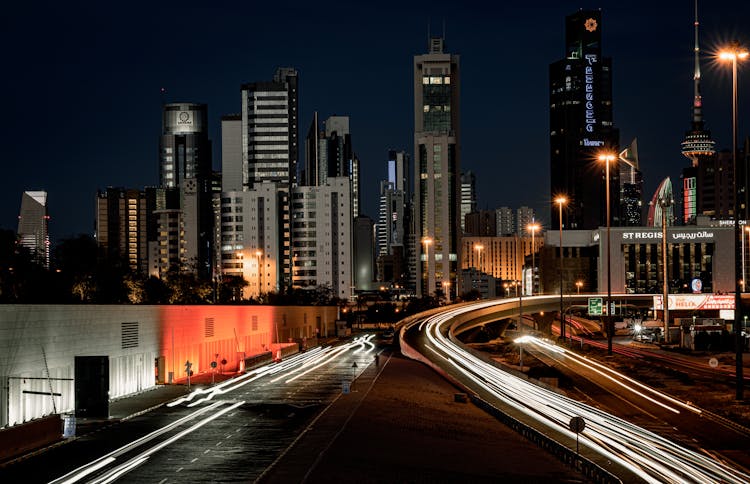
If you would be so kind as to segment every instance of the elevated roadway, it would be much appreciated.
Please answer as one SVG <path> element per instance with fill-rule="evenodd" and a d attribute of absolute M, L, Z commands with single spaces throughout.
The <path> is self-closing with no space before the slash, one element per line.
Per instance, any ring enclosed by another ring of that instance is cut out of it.
<path fill-rule="evenodd" d="M 405 321 L 399 331 L 404 354 L 423 361 L 482 400 L 530 428 L 540 432 L 548 439 L 575 449 L 576 435 L 567 427 L 572 417 L 581 416 L 588 423 L 579 436 L 582 457 L 605 473 L 627 482 L 749 482 L 750 476 L 738 467 L 723 461 L 720 457 L 698 449 L 686 447 L 593 406 L 570 399 L 550 389 L 545 389 L 499 368 L 486 357 L 461 344 L 458 335 L 487 322 L 517 317 L 520 300 L 512 299 L 467 304 L 442 309 Z M 651 392 L 641 388 L 642 393 L 663 411 L 685 415 L 700 415 L 701 410 L 665 395 L 657 397 Z M 559 296 L 539 296 L 523 299 L 523 313 L 559 310 Z M 561 349 L 529 335 L 527 345 L 545 345 L 545 351 L 555 352 Z M 584 297 L 570 296 L 565 298 L 570 304 L 583 302 Z"/>

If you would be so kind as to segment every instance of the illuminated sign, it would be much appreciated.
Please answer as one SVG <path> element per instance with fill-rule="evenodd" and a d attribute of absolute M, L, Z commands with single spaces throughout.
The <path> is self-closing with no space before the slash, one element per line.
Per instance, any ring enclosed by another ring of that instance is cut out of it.
<path fill-rule="evenodd" d="M 598 140 L 589 140 L 588 138 L 584 138 L 583 141 L 583 145 L 586 146 L 592 146 L 597 147 L 604 146 L 604 141 Z"/>
<path fill-rule="evenodd" d="M 674 232 L 669 234 L 668 237 L 669 241 L 673 242 L 692 241 L 698 239 L 714 239 L 714 232 L 709 232 L 705 231 L 687 232 Z M 652 231 L 650 232 L 623 232 L 622 235 L 623 240 L 661 240 L 663 237 L 661 231 Z"/>
<path fill-rule="evenodd" d="M 733 310 L 735 307 L 735 295 L 701 294 L 675 294 L 668 296 L 669 306 L 669 310 L 725 310 L 729 309 Z M 654 310 L 663 310 L 663 295 L 654 296 Z"/>
<path fill-rule="evenodd" d="M 594 72 L 593 67 L 597 62 L 597 54 L 587 54 L 584 56 L 586 63 L 584 73 L 585 106 L 585 128 L 586 132 L 593 133 L 596 122 L 594 104 Z"/>

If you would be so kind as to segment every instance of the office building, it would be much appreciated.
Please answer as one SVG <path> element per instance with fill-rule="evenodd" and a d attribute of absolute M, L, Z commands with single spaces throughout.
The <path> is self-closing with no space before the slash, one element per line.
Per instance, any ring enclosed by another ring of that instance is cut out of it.
<path fill-rule="evenodd" d="M 291 226 L 289 200 L 289 190 L 297 185 L 297 170 L 299 146 L 298 139 L 298 90 L 299 76 L 294 68 L 278 68 L 272 80 L 243 84 L 241 88 L 241 100 L 242 104 L 241 117 L 241 191 L 249 191 L 264 183 L 274 183 L 278 191 L 281 204 L 278 211 L 279 249 L 280 287 L 288 287 L 291 283 Z M 234 138 L 236 126 L 229 120 L 227 137 Z M 236 157 L 229 153 L 229 160 L 236 161 Z"/>
<path fill-rule="evenodd" d="M 512 236 L 515 232 L 515 216 L 513 210 L 509 207 L 503 207 L 496 209 L 496 220 L 497 236 Z"/>
<path fill-rule="evenodd" d="M 243 290 L 242 298 L 257 297 L 262 294 L 279 291 L 281 281 L 280 276 L 283 270 L 280 240 L 280 226 L 278 221 L 282 207 L 283 197 L 275 182 L 259 182 L 252 190 L 221 192 L 221 271 L 223 276 L 242 277 L 248 284 Z"/>
<path fill-rule="evenodd" d="M 612 106 L 612 84 L 611 59 L 602 56 L 602 16 L 600 10 L 580 10 L 566 18 L 565 45 L 565 58 L 551 64 L 549 70 L 550 94 L 550 143 L 551 181 L 550 200 L 554 200 L 557 196 L 564 195 L 568 200 L 563 223 L 566 229 L 593 229 L 606 224 L 605 167 L 597 158 L 603 150 L 618 152 L 619 134 L 613 125 Z M 615 165 L 610 167 L 610 190 L 614 195 L 610 197 L 611 225 L 620 225 L 619 171 Z M 559 223 L 556 205 L 551 204 L 552 229 L 558 229 Z"/>
<path fill-rule="evenodd" d="M 352 190 L 351 196 L 353 213 L 356 217 L 360 212 L 359 160 L 353 149 L 350 127 L 350 121 L 348 116 L 331 116 L 324 121 L 322 130 L 318 124 L 318 113 L 315 111 L 306 139 L 305 162 L 302 175 L 302 185 L 309 186 L 325 185 L 328 179 L 334 177 L 349 177 Z"/>
<path fill-rule="evenodd" d="M 703 101 L 700 88 L 701 73 L 700 66 L 699 27 L 697 1 L 695 7 L 694 34 L 694 62 L 693 85 L 692 120 L 691 129 L 685 133 L 685 137 L 681 144 L 683 155 L 690 160 L 690 165 L 682 171 L 682 218 L 684 224 L 694 224 L 697 215 L 717 216 L 716 197 L 716 157 L 715 142 L 711 136 L 711 132 L 706 129 L 702 113 Z"/>
<path fill-rule="evenodd" d="M 460 214 L 461 228 L 462 232 L 466 232 L 465 222 L 467 214 L 477 211 L 476 176 L 471 170 L 461 174 L 461 191 Z"/>
<path fill-rule="evenodd" d="M 19 245 L 28 250 L 32 260 L 46 268 L 50 267 L 50 247 L 48 227 L 49 218 L 47 208 L 47 191 L 25 191 L 22 196 L 20 211 L 18 219 L 18 228 L 17 233 Z"/>
<path fill-rule="evenodd" d="M 643 177 L 639 167 L 639 163 L 637 143 L 637 139 L 634 139 L 630 145 L 619 154 L 620 167 L 620 201 L 622 217 L 622 226 L 641 226 L 642 222 L 643 202 L 642 203 L 643 187 Z"/>
<path fill-rule="evenodd" d="M 468 213 L 465 217 L 465 223 L 464 236 L 473 236 L 492 237 L 497 235 L 497 221 L 496 212 L 491 210 L 480 210 Z"/>
<path fill-rule="evenodd" d="M 459 121 L 460 61 L 459 56 L 444 52 L 444 38 L 430 38 L 429 53 L 414 56 L 415 176 L 414 194 L 415 238 L 415 248 L 417 252 L 417 295 L 433 295 L 436 289 L 446 287 L 452 291 L 456 289 L 460 235 L 460 126 Z"/>
<path fill-rule="evenodd" d="M 109 187 L 105 190 L 99 190 L 97 194 L 96 209 L 95 235 L 101 256 L 113 262 L 124 262 L 134 273 L 149 274 L 149 242 L 157 242 L 158 224 L 154 212 L 160 208 L 165 208 L 165 199 L 167 190 L 149 186 L 142 190 L 117 187 Z"/>
<path fill-rule="evenodd" d="M 243 191 L 243 182 L 242 131 L 242 114 L 229 114 L 221 117 L 221 192 L 239 191 Z"/>
<path fill-rule="evenodd" d="M 517 232 L 519 236 L 531 236 L 531 231 L 527 228 L 535 222 L 535 213 L 533 209 L 525 206 L 522 206 L 517 209 L 517 213 L 516 218 L 518 226 L 517 227 Z"/>
<path fill-rule="evenodd" d="M 352 232 L 353 224 L 350 181 L 349 177 L 330 177 L 324 185 L 312 186 L 300 186 L 292 189 L 292 258 L 293 262 L 292 283 L 294 287 L 306 288 L 327 287 L 331 289 L 333 296 L 346 300 L 352 295 L 353 281 L 352 273 L 353 247 Z"/>
<path fill-rule="evenodd" d="M 169 210 L 187 210 L 180 216 L 182 229 L 179 237 L 187 236 L 189 240 L 184 240 L 179 243 L 181 253 L 178 258 L 181 262 L 175 264 L 177 259 L 171 260 L 168 265 L 183 271 L 191 271 L 203 277 L 211 277 L 215 260 L 214 231 L 214 209 L 212 201 L 212 159 L 211 142 L 208 137 L 208 121 L 207 104 L 183 103 L 164 103 L 162 119 L 162 134 L 160 140 L 160 187 L 167 189 L 190 190 L 180 194 L 180 202 L 187 202 L 189 206 L 168 207 Z M 169 226 L 161 226 L 160 232 L 169 231 Z M 167 222 L 174 225 L 174 219 Z"/>

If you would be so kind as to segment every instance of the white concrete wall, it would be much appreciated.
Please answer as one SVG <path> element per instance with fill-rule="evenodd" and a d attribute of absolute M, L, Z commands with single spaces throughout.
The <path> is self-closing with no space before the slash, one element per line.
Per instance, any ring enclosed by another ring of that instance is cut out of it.
<path fill-rule="evenodd" d="M 294 337 L 332 334 L 336 315 L 336 307 L 210 306 L 20 305 L 0 305 L 0 427 L 13 425 L 56 412 L 74 411 L 74 356 L 109 356 L 110 398 L 116 398 L 155 386 L 155 361 L 159 356 L 165 359 L 165 373 L 173 371 L 176 379 L 184 377 L 184 361 L 190 360 L 196 373 L 208 371 L 213 359 L 227 359 L 226 369 L 235 370 L 243 357 L 262 352 L 271 344 Z M 123 348 L 122 323 L 138 323 L 138 346 Z M 209 320 L 214 320 L 209 332 Z M 45 368 L 45 353 L 49 375 Z M 52 398 L 49 393 L 61 393 Z M 23 392 L 42 392 L 46 395 Z"/>

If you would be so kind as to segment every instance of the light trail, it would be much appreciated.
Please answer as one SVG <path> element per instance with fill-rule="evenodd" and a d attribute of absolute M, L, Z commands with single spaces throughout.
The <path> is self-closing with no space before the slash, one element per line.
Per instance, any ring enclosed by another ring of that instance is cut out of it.
<path fill-rule="evenodd" d="M 750 476 L 710 457 L 687 448 L 617 417 L 585 404 L 542 388 L 506 372 L 466 351 L 452 339 L 454 318 L 469 312 L 509 302 L 504 300 L 485 302 L 454 309 L 411 322 L 402 329 L 402 335 L 411 330 L 420 330 L 425 337 L 431 360 L 440 366 L 448 367 L 470 381 L 471 385 L 491 395 L 500 402 L 573 440 L 577 436 L 567 428 L 571 417 L 580 416 L 586 420 L 586 428 L 579 436 L 581 445 L 624 467 L 647 482 L 681 483 L 686 482 L 707 483 L 711 482 L 750 483 Z M 695 412 L 699 410 L 622 376 L 620 383 L 649 399 L 663 398 L 671 404 Z M 616 382 L 621 377 L 597 362 L 585 361 L 589 368 Z M 529 337 L 524 341 L 544 348 L 548 351 L 564 352 L 564 350 L 537 338 Z"/>

